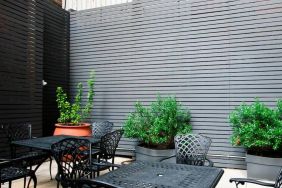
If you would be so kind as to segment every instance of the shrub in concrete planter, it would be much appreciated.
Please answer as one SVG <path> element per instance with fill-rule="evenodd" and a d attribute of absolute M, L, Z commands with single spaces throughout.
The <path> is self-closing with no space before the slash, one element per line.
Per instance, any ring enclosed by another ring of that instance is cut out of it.
<path fill-rule="evenodd" d="M 149 151 L 146 149 L 141 149 L 138 147 L 136 152 L 137 154 L 137 161 L 139 152 L 143 157 L 142 160 L 147 159 L 152 154 L 153 158 L 157 157 L 163 157 L 164 150 L 169 149 L 173 149 L 174 145 L 174 136 L 179 133 L 191 133 L 190 116 L 190 112 L 182 108 L 181 104 L 177 101 L 175 97 L 169 97 L 163 98 L 158 96 L 156 101 L 151 103 L 150 107 L 144 107 L 139 101 L 135 105 L 135 111 L 129 114 L 124 126 L 125 135 L 131 138 L 135 138 L 140 139 L 142 147 L 154 149 L 154 151 Z M 168 152 L 167 156 L 171 155 L 174 150 Z M 144 151 L 146 153 L 140 153 Z"/>
<path fill-rule="evenodd" d="M 282 148 L 282 100 L 278 100 L 277 104 L 277 108 L 273 109 L 270 108 L 258 100 L 250 105 L 245 104 L 245 103 L 235 109 L 230 115 L 230 122 L 232 126 L 233 130 L 232 139 L 232 144 L 236 146 L 242 146 L 246 148 L 248 154 L 246 159 L 247 165 L 247 171 L 248 177 L 257 178 L 268 179 L 272 179 L 276 177 L 272 175 L 278 172 L 277 168 L 281 168 Z"/>
<path fill-rule="evenodd" d="M 150 161 L 159 161 L 159 160 L 173 155 L 174 153 L 175 155 L 175 149 L 156 149 L 143 147 L 139 145 L 135 147 L 135 156 L 137 160 Z M 165 161 L 167 162 L 176 163 L 176 159 L 174 158 L 172 158 L 168 160 L 170 161 Z"/>
<path fill-rule="evenodd" d="M 246 156 L 247 168 L 247 173 L 248 177 L 261 179 L 265 179 L 273 181 L 275 181 L 276 178 L 282 166 L 282 158 L 265 157 L 254 155 L 247 154 Z"/>

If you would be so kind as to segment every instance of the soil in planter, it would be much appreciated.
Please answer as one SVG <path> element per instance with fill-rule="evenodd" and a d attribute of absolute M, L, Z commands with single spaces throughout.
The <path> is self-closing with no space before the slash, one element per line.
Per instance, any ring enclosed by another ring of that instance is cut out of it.
<path fill-rule="evenodd" d="M 279 150 L 275 151 L 271 149 L 267 148 L 257 148 L 255 149 L 248 149 L 247 153 L 251 155 L 254 155 L 264 157 L 278 158 L 282 158 L 282 150 Z"/>
<path fill-rule="evenodd" d="M 175 149 L 174 143 L 170 144 L 171 145 L 161 144 L 149 144 L 143 143 L 139 145 L 142 147 L 153 149 L 159 150 L 170 149 Z"/>

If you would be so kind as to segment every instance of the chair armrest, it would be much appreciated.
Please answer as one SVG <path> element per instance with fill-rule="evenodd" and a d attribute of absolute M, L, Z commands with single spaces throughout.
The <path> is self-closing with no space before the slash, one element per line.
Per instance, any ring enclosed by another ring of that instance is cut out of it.
<path fill-rule="evenodd" d="M 0 157 L 0 162 L 12 161 L 10 160 L 12 159 L 1 158 Z"/>
<path fill-rule="evenodd" d="M 207 163 L 208 161 L 208 166 L 213 167 L 214 164 L 210 159 L 206 158 Z"/>
<path fill-rule="evenodd" d="M 244 185 L 246 183 L 250 183 L 257 184 L 263 186 L 274 187 L 275 184 L 274 183 L 270 183 L 262 182 L 257 180 L 244 178 L 232 178 L 228 181 L 230 181 L 230 183 L 235 182 L 237 188 L 239 184 Z"/>
<path fill-rule="evenodd" d="M 129 164 L 135 161 L 134 159 L 131 159 L 123 161 L 122 160 L 121 165 L 123 165 Z"/>
<path fill-rule="evenodd" d="M 95 149 L 97 148 L 91 150 L 91 154 L 92 156 L 95 155 L 99 155 L 101 153 L 100 150 L 101 149 Z"/>
<path fill-rule="evenodd" d="M 33 159 L 29 157 L 18 157 L 20 158 L 8 159 L 0 159 L 0 164 L 1 168 L 4 168 L 12 166 L 24 167 L 28 166 L 26 165 L 30 159 L 31 160 Z"/>
<path fill-rule="evenodd" d="M 171 156 L 160 159 L 159 162 L 163 162 L 163 161 L 171 158 L 176 157 L 175 153 L 174 155 L 171 155 Z"/>
<path fill-rule="evenodd" d="M 103 163 L 93 162 L 90 164 L 100 166 L 111 167 L 115 167 L 120 168 L 121 166 L 122 165 L 115 164 Z"/>

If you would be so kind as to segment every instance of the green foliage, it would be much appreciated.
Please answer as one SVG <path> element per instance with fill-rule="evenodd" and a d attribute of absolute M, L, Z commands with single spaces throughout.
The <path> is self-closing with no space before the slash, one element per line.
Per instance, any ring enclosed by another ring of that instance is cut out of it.
<path fill-rule="evenodd" d="M 280 99 L 277 103 L 277 109 L 271 109 L 262 103 L 257 99 L 253 104 L 249 105 L 243 104 L 235 109 L 230 115 L 230 122 L 232 126 L 233 130 L 233 134 L 231 138 L 233 146 L 234 145 L 244 146 L 249 151 L 254 151 L 257 153 L 262 153 L 265 151 L 277 151 L 282 150 L 282 102 Z"/>
<path fill-rule="evenodd" d="M 95 78 L 95 74 L 91 72 L 90 78 L 87 83 L 88 83 L 89 91 L 87 95 L 87 101 L 83 109 L 81 106 L 82 104 L 82 93 L 83 87 L 82 83 L 78 83 L 77 88 L 78 91 L 75 97 L 74 102 L 72 105 L 68 100 L 68 97 L 61 87 L 57 87 L 56 93 L 57 99 L 56 99 L 58 106 L 60 117 L 58 118 L 58 122 L 70 125 L 78 125 L 81 121 L 89 116 L 93 105 L 94 87 Z"/>
<path fill-rule="evenodd" d="M 182 133 L 183 134 L 191 132 L 190 117 L 190 111 L 182 109 L 181 104 L 176 101 L 175 97 L 162 98 L 158 96 L 156 101 L 151 103 L 150 107 L 144 107 L 139 101 L 135 105 L 135 112 L 129 114 L 124 126 L 125 134 L 127 137 L 140 139 L 144 143 L 149 147 L 166 148 L 170 148 L 173 144 L 174 135 Z"/>

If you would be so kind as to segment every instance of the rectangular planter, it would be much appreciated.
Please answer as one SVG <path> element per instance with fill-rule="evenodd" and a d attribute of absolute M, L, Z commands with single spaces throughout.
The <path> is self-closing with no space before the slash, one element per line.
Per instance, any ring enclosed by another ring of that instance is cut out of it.
<path fill-rule="evenodd" d="M 171 149 L 161 150 L 147 148 L 139 146 L 136 146 L 135 148 L 136 160 L 139 160 L 155 162 L 166 157 L 173 156 L 171 155 L 175 154 L 175 149 Z M 165 161 L 171 163 L 176 163 L 176 159 L 175 158 L 171 158 L 171 159 Z"/>
<path fill-rule="evenodd" d="M 280 169 L 282 168 L 282 158 L 274 158 L 264 157 L 246 154 L 247 170 L 247 177 L 249 178 L 264 179 L 272 181 L 275 181 Z"/>

